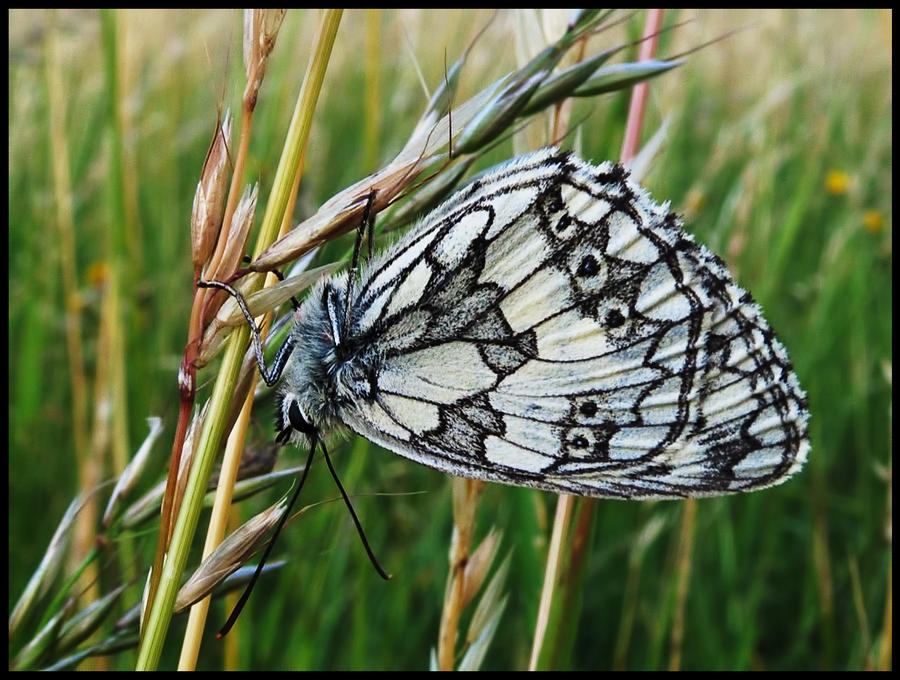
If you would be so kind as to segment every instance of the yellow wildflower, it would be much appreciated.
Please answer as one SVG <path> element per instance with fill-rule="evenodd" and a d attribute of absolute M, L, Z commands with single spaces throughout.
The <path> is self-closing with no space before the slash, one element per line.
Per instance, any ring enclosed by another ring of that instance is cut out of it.
<path fill-rule="evenodd" d="M 828 193 L 835 196 L 847 193 L 850 182 L 850 176 L 845 172 L 837 170 L 832 170 L 827 173 L 825 180 L 825 188 Z"/>
<path fill-rule="evenodd" d="M 862 220 L 864 228 L 871 234 L 876 234 L 884 227 L 884 219 L 882 214 L 876 210 L 868 210 L 864 212 Z"/>
<path fill-rule="evenodd" d="M 104 285 L 109 277 L 110 269 L 109 265 L 104 261 L 95 261 L 88 266 L 86 274 L 87 281 L 91 287 L 100 287 Z"/>

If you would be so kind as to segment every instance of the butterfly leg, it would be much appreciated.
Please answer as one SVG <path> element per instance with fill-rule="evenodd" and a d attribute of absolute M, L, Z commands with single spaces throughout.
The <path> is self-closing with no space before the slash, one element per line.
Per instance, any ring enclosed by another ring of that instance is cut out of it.
<path fill-rule="evenodd" d="M 294 340 L 290 334 L 278 351 L 271 369 L 266 367 L 262 347 L 262 342 L 260 334 L 260 330 L 250 312 L 245 299 L 241 293 L 228 284 L 216 281 L 198 281 L 198 287 L 205 288 L 216 288 L 225 291 L 234 297 L 250 327 L 257 361 L 261 376 L 268 386 L 273 386 L 280 378 L 294 345 Z"/>
<path fill-rule="evenodd" d="M 374 244 L 375 213 L 373 209 L 373 205 L 376 194 L 377 193 L 373 190 L 369 195 L 363 222 L 367 229 L 368 260 L 371 260 L 373 256 Z"/>
<path fill-rule="evenodd" d="M 376 191 L 372 190 L 369 194 L 360 224 L 357 231 L 348 279 L 347 300 L 344 321 L 344 326 L 349 320 L 353 297 L 353 289 L 358 273 L 358 269 L 362 240 L 364 235 L 368 235 L 368 254 L 370 260 L 373 253 L 375 214 L 373 208 Z"/>

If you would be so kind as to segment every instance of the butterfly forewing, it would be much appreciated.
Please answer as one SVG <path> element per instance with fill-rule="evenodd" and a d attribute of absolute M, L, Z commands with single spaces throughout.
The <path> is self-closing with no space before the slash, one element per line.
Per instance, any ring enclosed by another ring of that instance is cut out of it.
<path fill-rule="evenodd" d="M 336 417 L 356 432 L 405 457 L 457 475 L 594 496 L 660 498 L 728 493 L 776 484 L 800 468 L 808 452 L 806 402 L 786 353 L 748 294 L 737 287 L 723 262 L 685 233 L 667 205 L 659 205 L 617 165 L 592 166 L 567 153 L 546 149 L 519 158 L 463 188 L 362 272 L 342 340 L 366 389 L 337 387 Z"/>

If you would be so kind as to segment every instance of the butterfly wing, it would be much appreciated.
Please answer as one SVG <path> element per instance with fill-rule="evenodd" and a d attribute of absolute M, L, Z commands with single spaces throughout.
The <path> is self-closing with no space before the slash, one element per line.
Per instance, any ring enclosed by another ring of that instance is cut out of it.
<path fill-rule="evenodd" d="M 353 305 L 349 334 L 355 346 L 368 352 L 369 388 L 366 398 L 350 402 L 338 415 L 352 430 L 401 455 L 456 475 L 593 496 L 663 498 L 729 493 L 777 484 L 801 467 L 808 452 L 806 400 L 785 352 L 749 295 L 738 287 L 722 262 L 684 232 L 666 206 L 660 206 L 617 165 L 592 166 L 567 153 L 546 149 L 521 157 L 468 186 L 435 211 L 364 272 Z"/>

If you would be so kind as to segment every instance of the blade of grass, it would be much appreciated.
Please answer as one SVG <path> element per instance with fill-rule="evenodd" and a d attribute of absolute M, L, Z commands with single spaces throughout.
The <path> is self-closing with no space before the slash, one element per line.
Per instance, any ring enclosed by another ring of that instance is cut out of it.
<path fill-rule="evenodd" d="M 228 510 L 231 505 L 238 468 L 234 461 L 240 462 L 250 412 L 253 406 L 254 394 L 252 388 L 247 395 L 238 420 L 230 432 L 216 490 L 214 506 L 210 519 L 202 555 L 202 559 L 207 558 L 223 539 L 227 528 L 229 516 Z M 207 596 L 191 607 L 187 626 L 183 640 L 178 669 L 182 671 L 195 670 L 203 633 L 212 596 Z"/>
<path fill-rule="evenodd" d="M 97 482 L 96 464 L 91 460 L 87 433 L 87 387 L 84 369 L 81 308 L 76 271 L 75 231 L 67 133 L 64 89 L 57 46 L 59 36 L 55 10 L 48 10 L 49 29 L 46 35 L 46 73 L 54 198 L 56 209 L 56 225 L 59 236 L 59 252 L 65 313 L 65 331 L 72 404 L 70 410 L 80 489 L 86 494 Z M 97 516 L 96 498 L 92 496 L 88 499 L 91 509 L 78 514 L 69 567 L 77 565 L 92 549 L 95 539 L 95 526 L 92 522 Z M 89 584 L 84 601 L 98 597 L 96 564 L 85 572 L 83 584 Z"/>
<path fill-rule="evenodd" d="M 265 10 L 245 10 L 244 34 L 245 64 L 248 74 L 248 83 L 243 99 L 242 136 L 240 144 L 242 154 L 236 164 L 237 168 L 233 176 L 232 188 L 236 193 L 239 189 L 249 140 L 250 125 L 256 106 L 258 90 L 265 72 L 265 66 L 283 20 L 283 11 L 277 9 L 274 15 L 267 15 Z M 228 438 L 203 551 L 203 559 L 209 556 L 223 540 L 229 521 L 234 489 L 243 452 L 247 428 L 254 401 L 256 378 L 255 372 L 241 410 Z M 191 608 L 179 662 L 179 670 L 195 670 L 198 655 L 211 599 L 207 597 Z M 301 174 L 299 166 L 294 173 L 294 183 L 282 223 L 282 231 L 287 228 L 289 215 L 293 213 L 293 202 Z M 268 335 L 268 316 L 261 327 L 262 340 Z M 269 273 L 265 286 L 271 285 L 277 277 Z"/>
<path fill-rule="evenodd" d="M 681 670 L 682 656 L 682 648 L 684 637 L 685 617 L 684 613 L 690 577 L 693 547 L 694 527 L 696 519 L 697 499 L 690 498 L 683 502 L 683 512 L 679 543 L 676 574 L 677 581 L 676 600 L 670 640 L 670 648 L 669 671 Z"/>
<path fill-rule="evenodd" d="M 176 522 L 169 553 L 165 562 L 155 600 L 149 605 L 150 612 L 140 647 L 137 670 L 152 670 L 157 666 L 180 582 L 197 522 L 206 485 L 224 428 L 225 415 L 231 400 L 249 338 L 249 329 L 242 327 L 235 331 L 216 380 L 195 463 L 191 471 L 183 503 Z M 327 10 L 321 21 L 313 49 L 313 55 L 298 98 L 254 252 L 258 254 L 274 240 L 281 223 L 312 123 L 312 117 L 324 77 L 342 12 L 338 10 Z"/>

